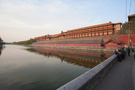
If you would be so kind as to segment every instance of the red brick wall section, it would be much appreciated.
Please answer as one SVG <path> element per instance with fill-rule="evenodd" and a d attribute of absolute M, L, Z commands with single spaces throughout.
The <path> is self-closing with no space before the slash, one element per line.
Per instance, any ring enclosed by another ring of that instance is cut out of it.
<path fill-rule="evenodd" d="M 120 37 L 120 41 L 125 44 L 128 44 L 128 35 L 125 36 L 125 35 L 121 36 Z M 131 35 L 132 45 L 135 46 L 135 35 Z"/>
<path fill-rule="evenodd" d="M 125 44 L 128 44 L 128 36 L 120 36 L 120 41 Z"/>
<path fill-rule="evenodd" d="M 131 36 L 132 44 L 134 47 L 135 45 L 135 35 L 133 35 Z"/>

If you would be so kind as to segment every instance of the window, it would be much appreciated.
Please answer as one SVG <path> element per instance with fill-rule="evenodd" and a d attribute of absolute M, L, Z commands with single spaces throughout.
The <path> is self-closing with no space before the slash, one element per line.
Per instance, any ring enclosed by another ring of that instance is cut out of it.
<path fill-rule="evenodd" d="M 105 30 L 104 35 L 107 35 L 107 32 Z"/>
<path fill-rule="evenodd" d="M 93 36 L 96 34 L 92 33 L 92 37 Z"/>
<path fill-rule="evenodd" d="M 107 33 L 110 35 L 112 35 L 112 32 L 110 31 Z"/>
<path fill-rule="evenodd" d="M 97 31 L 96 36 L 98 36 L 98 32 Z"/>
<path fill-rule="evenodd" d="M 103 34 L 103 32 L 100 32 L 100 36 L 104 35 Z"/>

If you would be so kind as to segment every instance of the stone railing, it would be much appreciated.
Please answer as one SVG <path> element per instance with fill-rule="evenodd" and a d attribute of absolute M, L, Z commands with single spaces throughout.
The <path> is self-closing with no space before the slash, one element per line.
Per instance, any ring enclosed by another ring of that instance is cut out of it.
<path fill-rule="evenodd" d="M 95 86 L 99 83 L 100 83 L 100 81 L 104 78 L 107 73 L 116 62 L 117 61 L 117 57 L 118 56 L 114 55 L 112 56 L 100 64 L 95 67 L 91 69 L 85 73 L 76 78 L 64 85 L 57 89 L 58 90 L 90 90 L 94 89 Z"/>

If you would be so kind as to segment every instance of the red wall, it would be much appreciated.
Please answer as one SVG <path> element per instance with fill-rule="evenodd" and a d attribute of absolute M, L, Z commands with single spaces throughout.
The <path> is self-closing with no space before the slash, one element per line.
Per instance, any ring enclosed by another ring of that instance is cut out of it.
<path fill-rule="evenodd" d="M 125 36 L 120 36 L 120 41 L 124 43 L 124 44 L 128 44 L 128 35 L 123 35 Z M 135 35 L 131 35 L 132 45 L 135 46 Z"/>

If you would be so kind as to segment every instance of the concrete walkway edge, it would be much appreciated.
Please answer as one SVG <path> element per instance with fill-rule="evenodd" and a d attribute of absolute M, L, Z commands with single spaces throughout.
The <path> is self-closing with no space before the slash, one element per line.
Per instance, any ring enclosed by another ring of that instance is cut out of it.
<path fill-rule="evenodd" d="M 133 55 L 133 62 L 132 73 L 133 77 L 132 75 L 133 80 L 134 90 L 135 90 L 135 53 L 131 54 Z"/>

